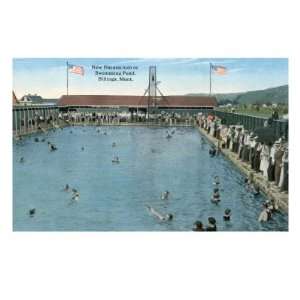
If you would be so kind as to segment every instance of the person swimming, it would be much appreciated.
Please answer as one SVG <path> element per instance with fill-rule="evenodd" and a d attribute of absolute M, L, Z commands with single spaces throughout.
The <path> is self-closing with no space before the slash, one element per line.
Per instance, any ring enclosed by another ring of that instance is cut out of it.
<path fill-rule="evenodd" d="M 36 137 L 34 140 L 35 142 L 39 142 L 39 138 Z"/>
<path fill-rule="evenodd" d="M 73 193 L 71 200 L 71 202 L 78 202 L 80 197 L 80 196 L 79 192 L 75 191 L 77 192 Z"/>
<path fill-rule="evenodd" d="M 82 151 L 86 150 L 85 149 L 82 145 L 81 150 Z"/>
<path fill-rule="evenodd" d="M 214 185 L 218 186 L 220 183 L 219 176 L 215 176 L 214 179 Z"/>
<path fill-rule="evenodd" d="M 208 224 L 206 228 L 206 231 L 217 231 L 216 220 L 215 218 L 211 217 L 209 217 L 208 220 Z"/>
<path fill-rule="evenodd" d="M 216 148 L 217 147 L 213 146 L 209 149 L 209 154 L 212 158 L 213 157 L 216 155 Z"/>
<path fill-rule="evenodd" d="M 116 147 L 116 143 L 114 141 L 112 144 L 112 147 Z"/>
<path fill-rule="evenodd" d="M 24 157 L 21 157 L 19 161 L 20 163 L 24 163 L 25 161 Z"/>
<path fill-rule="evenodd" d="M 245 183 L 245 187 L 248 192 L 252 194 L 253 194 L 254 198 L 255 197 L 260 195 L 260 190 L 259 186 L 253 183 L 251 183 L 248 181 L 246 182 Z"/>
<path fill-rule="evenodd" d="M 64 191 L 69 191 L 70 189 L 69 185 L 67 184 L 66 184 L 63 190 Z"/>
<path fill-rule="evenodd" d="M 163 200 L 168 200 L 170 193 L 167 189 L 166 191 L 162 193 L 161 198 Z"/>
<path fill-rule="evenodd" d="M 146 207 L 152 215 L 159 219 L 161 221 L 171 221 L 173 219 L 173 215 L 168 213 L 169 214 L 163 215 L 157 211 L 152 207 L 148 205 L 146 205 Z"/>
<path fill-rule="evenodd" d="M 269 203 L 269 201 L 266 201 L 263 205 L 263 209 L 260 214 L 258 218 L 258 221 L 261 222 L 266 222 L 270 220 L 272 216 L 272 207 Z"/>
<path fill-rule="evenodd" d="M 224 212 L 223 219 L 225 221 L 230 221 L 231 215 L 231 210 L 227 208 L 226 208 Z"/>
<path fill-rule="evenodd" d="M 202 222 L 200 221 L 196 221 L 194 224 L 193 229 L 191 230 L 196 231 L 205 231 L 205 229 Z"/>
<path fill-rule="evenodd" d="M 57 149 L 57 148 L 54 144 L 50 144 L 50 151 L 56 151 Z"/>
<path fill-rule="evenodd" d="M 212 202 L 216 204 L 221 201 L 220 196 L 219 189 L 217 188 L 215 188 L 213 194 L 212 198 L 211 199 Z"/>
<path fill-rule="evenodd" d="M 35 208 L 31 208 L 30 210 L 29 208 L 29 216 L 32 217 L 35 215 L 36 211 L 36 209 Z"/>
<path fill-rule="evenodd" d="M 112 163 L 120 163 L 119 157 L 117 156 L 115 156 L 112 161 Z"/>

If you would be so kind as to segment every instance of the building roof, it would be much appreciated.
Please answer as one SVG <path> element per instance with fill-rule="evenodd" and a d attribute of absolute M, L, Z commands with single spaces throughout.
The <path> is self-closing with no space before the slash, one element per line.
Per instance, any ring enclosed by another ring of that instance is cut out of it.
<path fill-rule="evenodd" d="M 14 105 L 18 104 L 18 100 L 16 96 L 14 91 L 12 91 L 12 95 L 13 105 Z"/>
<path fill-rule="evenodd" d="M 121 95 L 64 95 L 58 100 L 58 105 L 63 106 L 115 106 L 138 107 L 148 107 L 148 96 Z M 217 106 L 217 102 L 215 97 L 209 96 L 186 96 L 169 96 L 159 97 L 158 106 L 161 107 L 180 107 L 184 108 L 195 107 L 212 107 Z"/>
<path fill-rule="evenodd" d="M 29 95 L 24 95 L 21 100 L 21 101 L 25 101 L 24 100 L 26 96 L 27 101 L 30 101 L 39 103 L 43 101 L 43 98 L 42 97 L 38 95 L 34 95 L 28 94 Z"/>

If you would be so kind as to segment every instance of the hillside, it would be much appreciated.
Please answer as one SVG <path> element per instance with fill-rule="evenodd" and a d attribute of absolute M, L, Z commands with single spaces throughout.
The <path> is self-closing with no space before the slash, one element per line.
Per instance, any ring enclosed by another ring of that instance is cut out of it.
<path fill-rule="evenodd" d="M 225 103 L 234 102 L 240 104 L 253 104 L 257 103 L 261 104 L 274 103 L 279 103 L 288 104 L 288 85 L 283 85 L 285 86 L 280 86 L 272 88 L 261 90 L 251 91 L 239 93 L 225 93 L 215 94 L 216 98 L 217 98 L 218 102 L 223 104 Z M 206 94 L 187 94 L 191 96 L 202 95 L 208 95 Z"/>

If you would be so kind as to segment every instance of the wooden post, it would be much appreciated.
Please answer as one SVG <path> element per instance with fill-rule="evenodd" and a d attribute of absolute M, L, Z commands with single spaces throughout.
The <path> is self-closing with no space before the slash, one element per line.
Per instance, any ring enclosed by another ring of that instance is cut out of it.
<path fill-rule="evenodd" d="M 211 95 L 212 87 L 211 73 L 212 69 L 212 65 L 213 64 L 209 63 L 209 70 L 210 68 L 209 73 L 209 78 L 210 86 L 209 95 Z"/>
<path fill-rule="evenodd" d="M 69 75 L 68 64 L 68 60 L 66 63 L 67 70 L 66 68 L 67 75 L 66 73 L 67 77 L 66 81 L 68 82 L 66 82 L 67 88 L 67 96 L 69 92 Z"/>

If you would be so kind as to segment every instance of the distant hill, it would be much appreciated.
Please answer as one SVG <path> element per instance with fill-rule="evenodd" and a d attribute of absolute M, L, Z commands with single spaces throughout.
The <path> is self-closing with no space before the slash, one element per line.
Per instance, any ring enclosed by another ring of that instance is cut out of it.
<path fill-rule="evenodd" d="M 288 85 L 278 86 L 279 87 L 270 88 L 262 90 L 251 91 L 239 93 L 225 93 L 215 94 L 216 97 L 219 104 L 224 104 L 232 102 L 240 104 L 258 104 L 277 103 L 288 104 Z M 206 94 L 187 94 L 193 96 L 208 95 Z"/>

